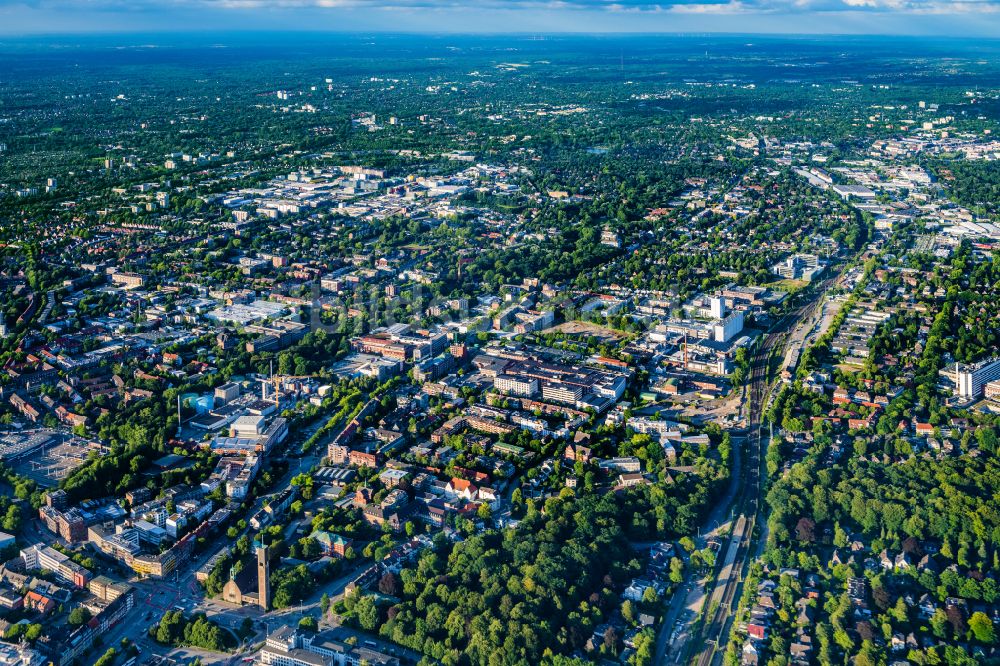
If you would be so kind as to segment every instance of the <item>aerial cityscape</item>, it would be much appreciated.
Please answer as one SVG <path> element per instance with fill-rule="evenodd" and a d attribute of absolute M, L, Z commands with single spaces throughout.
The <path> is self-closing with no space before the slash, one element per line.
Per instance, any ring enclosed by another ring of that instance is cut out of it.
<path fill-rule="evenodd" d="M 922 36 L 731 34 L 426 34 L 327 32 L 148 32 L 0 37 L 0 666 L 432 666 L 548 665 L 871 666 L 1000 664 L 1000 41 Z M 14 17 L 46 11 L 43 4 L 0 11 Z"/>

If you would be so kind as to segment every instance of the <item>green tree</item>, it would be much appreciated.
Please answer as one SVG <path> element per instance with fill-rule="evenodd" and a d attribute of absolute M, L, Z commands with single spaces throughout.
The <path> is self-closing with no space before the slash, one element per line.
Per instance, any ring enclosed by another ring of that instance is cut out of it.
<path fill-rule="evenodd" d="M 980 611 L 975 611 L 969 619 L 969 627 L 977 640 L 986 644 L 993 644 L 996 640 L 996 636 L 994 626 L 992 620 L 984 613 Z"/>
<path fill-rule="evenodd" d="M 357 616 L 359 625 L 364 629 L 369 631 L 373 630 L 378 626 L 379 616 L 379 612 L 373 596 L 369 595 L 364 595 L 356 603 L 354 609 Z"/>
<path fill-rule="evenodd" d="M 940 639 L 944 639 L 948 634 L 948 617 L 944 610 L 937 608 L 929 621 L 933 634 Z"/>
<path fill-rule="evenodd" d="M 669 580 L 677 585 L 683 581 L 683 577 L 684 565 L 683 560 L 677 557 L 672 557 L 670 563 Z"/>
<path fill-rule="evenodd" d="M 68 620 L 69 624 L 73 626 L 79 626 L 89 621 L 93 614 L 86 608 L 82 606 L 78 606 L 69 613 Z"/>
<path fill-rule="evenodd" d="M 631 600 L 626 600 L 622 603 L 621 610 L 622 614 L 626 621 L 630 623 L 634 623 L 635 621 L 636 615 L 634 606 Z"/>

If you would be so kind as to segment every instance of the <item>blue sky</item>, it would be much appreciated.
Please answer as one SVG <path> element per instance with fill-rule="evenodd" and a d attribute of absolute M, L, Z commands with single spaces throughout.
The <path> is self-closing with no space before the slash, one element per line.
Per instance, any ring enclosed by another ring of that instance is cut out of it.
<path fill-rule="evenodd" d="M 656 3 L 645 0 L 0 0 L 0 35 L 28 34 L 277 30 L 425 32 L 430 33 L 707 32 L 818 34 L 861 34 L 1000 37 L 1000 0 L 662 0 Z"/>

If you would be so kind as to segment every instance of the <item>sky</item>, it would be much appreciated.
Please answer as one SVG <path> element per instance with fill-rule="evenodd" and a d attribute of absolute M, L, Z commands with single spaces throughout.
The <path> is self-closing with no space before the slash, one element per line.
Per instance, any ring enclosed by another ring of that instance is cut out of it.
<path fill-rule="evenodd" d="M 713 32 L 736 33 L 910 35 L 982 38 L 1000 38 L 1000 0 L 660 0 L 655 2 L 646 0 L 0 0 L 0 35 L 11 36 L 48 34 L 198 32 L 284 30 L 356 32 L 449 33 L 644 33 Z"/>

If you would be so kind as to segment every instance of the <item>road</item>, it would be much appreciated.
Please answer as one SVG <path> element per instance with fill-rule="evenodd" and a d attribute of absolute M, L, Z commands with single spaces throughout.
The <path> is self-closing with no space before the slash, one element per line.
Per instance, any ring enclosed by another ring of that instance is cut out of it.
<path fill-rule="evenodd" d="M 181 609 L 188 614 L 202 612 L 222 626 L 234 630 L 238 629 L 245 618 L 258 619 L 262 616 L 259 609 L 248 607 L 236 607 L 205 598 L 203 590 L 196 580 L 195 573 L 224 545 L 235 541 L 222 532 L 211 538 L 207 548 L 180 562 L 176 570 L 163 580 L 144 580 L 133 577 L 128 582 L 136 588 L 135 607 L 104 636 L 104 645 L 115 645 L 125 637 L 137 643 L 144 656 L 151 654 L 178 656 L 189 647 L 181 650 L 156 644 L 147 637 L 146 632 L 149 626 L 157 622 L 167 610 Z M 292 478 L 301 472 L 310 470 L 326 454 L 325 447 L 315 447 L 313 452 L 299 457 L 298 446 L 324 424 L 327 416 L 322 416 L 298 431 L 284 446 L 290 457 L 288 470 L 273 484 L 273 488 L 288 487 Z M 240 514 L 248 518 L 261 508 L 264 500 L 261 496 L 252 504 Z M 216 655 L 216 660 L 206 659 L 206 655 L 199 654 L 203 663 L 228 662 L 234 655 Z M 248 524 L 236 538 L 252 531 Z"/>
<path fill-rule="evenodd" d="M 736 590 L 751 551 L 751 546 L 762 490 L 761 464 L 764 446 L 761 424 L 764 401 L 770 386 L 769 375 L 769 364 L 772 352 L 782 338 L 784 333 L 769 333 L 755 354 L 748 394 L 748 415 L 750 430 L 747 442 L 749 456 L 744 471 L 744 481 L 735 511 L 738 516 L 734 530 L 719 571 L 708 607 L 704 612 L 700 635 L 703 648 L 697 659 L 700 666 L 711 664 L 718 647 L 725 645 L 727 637 L 724 628 L 730 612 L 734 605 Z"/>
<path fill-rule="evenodd" d="M 164 580 L 141 580 L 134 577 L 128 582 L 136 588 L 136 606 L 103 637 L 106 645 L 116 644 L 123 638 L 129 638 L 137 643 L 145 656 L 150 654 L 167 655 L 173 658 L 194 655 L 200 657 L 203 663 L 234 663 L 264 637 L 268 620 L 294 624 L 305 614 L 319 616 L 319 600 L 325 591 L 334 601 L 341 596 L 347 584 L 370 562 L 365 561 L 347 570 L 337 579 L 321 586 L 306 600 L 294 607 L 265 614 L 257 607 L 237 607 L 206 597 L 194 574 L 223 546 L 233 543 L 241 536 L 253 532 L 249 524 L 233 539 L 223 532 L 211 538 L 208 547 L 180 563 L 175 571 Z M 149 626 L 159 621 L 165 611 L 181 609 L 187 614 L 204 613 L 219 625 L 236 631 L 247 618 L 254 621 L 255 634 L 235 655 L 206 653 L 188 648 L 175 648 L 159 645 L 149 640 L 146 633 Z M 271 485 L 270 491 L 288 487 L 293 477 L 314 467 L 326 454 L 326 444 L 315 445 L 309 453 L 300 454 L 300 446 L 326 423 L 330 415 L 324 414 L 296 430 L 282 446 L 289 466 L 285 473 Z M 261 496 L 235 516 L 248 519 L 262 507 L 265 497 Z"/>

